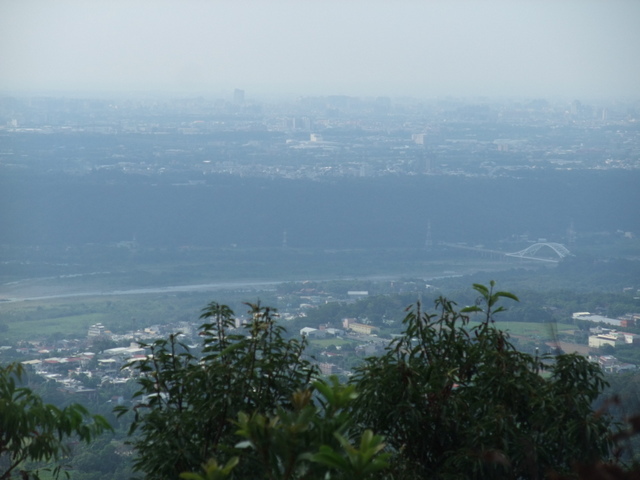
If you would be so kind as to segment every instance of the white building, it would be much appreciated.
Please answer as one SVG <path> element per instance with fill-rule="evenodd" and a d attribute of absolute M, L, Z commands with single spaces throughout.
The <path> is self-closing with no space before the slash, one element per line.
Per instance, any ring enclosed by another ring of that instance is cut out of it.
<path fill-rule="evenodd" d="M 326 337 L 326 333 L 325 331 L 310 327 L 305 327 L 300 330 L 300 335 L 303 336 L 310 338 L 324 338 Z"/>
<path fill-rule="evenodd" d="M 609 345 L 615 348 L 615 347 L 619 345 L 623 345 L 628 342 L 626 342 L 625 335 L 619 332 L 613 331 L 607 333 L 602 333 L 595 335 L 589 335 L 589 347 L 594 348 L 599 348 L 605 345 Z"/>
<path fill-rule="evenodd" d="M 96 337 L 103 336 L 105 333 L 105 326 L 100 323 L 96 323 L 98 324 L 91 325 L 88 330 L 88 337 Z"/>
<path fill-rule="evenodd" d="M 604 323 L 609 325 L 613 325 L 618 327 L 622 326 L 621 320 L 617 319 L 613 319 L 599 315 L 595 315 L 588 312 L 577 312 L 572 314 L 572 318 L 575 320 L 584 320 L 597 323 Z"/>

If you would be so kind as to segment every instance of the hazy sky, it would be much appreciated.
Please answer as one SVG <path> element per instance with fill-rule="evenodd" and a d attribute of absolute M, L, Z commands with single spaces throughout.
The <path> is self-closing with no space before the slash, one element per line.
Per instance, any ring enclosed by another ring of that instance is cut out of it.
<path fill-rule="evenodd" d="M 147 0 L 0 0 L 0 91 L 121 92 L 227 93 L 236 88 L 244 88 L 248 96 L 266 94 L 317 94 L 442 96 L 487 96 L 640 97 L 640 0 L 544 0 L 524 1 L 462 0 L 414 1 L 392 0 L 257 0 L 253 1 Z"/>

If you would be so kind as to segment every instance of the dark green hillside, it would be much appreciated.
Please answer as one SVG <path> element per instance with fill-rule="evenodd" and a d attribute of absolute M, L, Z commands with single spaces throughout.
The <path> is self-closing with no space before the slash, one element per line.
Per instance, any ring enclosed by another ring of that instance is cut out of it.
<path fill-rule="evenodd" d="M 528 178 L 485 178 L 454 176 L 427 177 L 340 178 L 330 182 L 303 180 L 269 179 L 215 176 L 199 178 L 201 185 L 180 185 L 165 183 L 162 176 L 113 175 L 106 171 L 98 171 L 78 178 L 51 174 L 46 177 L 13 174 L 0 179 L 0 222 L 5 226 L 0 233 L 0 244 L 25 245 L 70 245 L 117 242 L 134 238 L 143 246 L 207 246 L 276 247 L 282 244 L 284 230 L 290 247 L 351 248 L 420 248 L 425 244 L 428 222 L 432 223 L 432 241 L 487 243 L 527 233 L 534 239 L 543 237 L 561 242 L 571 221 L 578 233 L 609 231 L 640 231 L 640 220 L 634 208 L 640 203 L 640 173 L 610 170 L 575 172 L 569 177 L 564 172 L 528 174 Z"/>

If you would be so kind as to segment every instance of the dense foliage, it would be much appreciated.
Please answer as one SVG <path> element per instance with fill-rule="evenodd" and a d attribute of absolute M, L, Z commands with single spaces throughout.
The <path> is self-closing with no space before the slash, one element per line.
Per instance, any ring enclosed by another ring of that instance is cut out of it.
<path fill-rule="evenodd" d="M 457 310 L 454 303 L 442 298 L 436 301 L 437 313 L 423 312 L 420 303 L 410 310 L 404 321 L 406 327 L 404 335 L 393 342 L 385 355 L 371 358 L 358 370 L 353 382 L 360 393 L 354 412 L 359 421 L 386 437 L 394 457 L 394 478 L 459 478 L 462 471 L 466 478 L 541 478 L 549 471 L 569 471 L 574 462 L 586 462 L 606 456 L 609 448 L 608 423 L 604 417 L 592 415 L 592 403 L 603 390 L 605 383 L 598 366 L 577 355 L 537 358 L 517 351 L 505 333 L 494 327 L 493 315 L 502 309 L 495 304 L 502 297 L 516 299 L 512 294 L 493 290 L 493 282 L 490 287 L 474 285 L 480 295 L 478 305 Z M 482 315 L 482 322 L 471 326 L 469 315 Z"/>
<path fill-rule="evenodd" d="M 251 321 L 239 332 L 233 329 L 233 312 L 224 306 L 211 303 L 202 316 L 207 322 L 202 327 L 203 349 L 199 356 L 172 337 L 150 345 L 152 357 L 136 365 L 141 389 L 132 430 L 139 430 L 134 442 L 137 450 L 136 468 L 148 478 L 169 478 L 185 471 L 196 472 L 205 464 L 205 474 L 213 477 L 258 475 L 267 478 L 375 478 L 383 474 L 392 479 L 425 478 L 476 478 L 541 478 L 549 472 L 570 472 L 573 464 L 606 458 L 611 447 L 608 418 L 593 414 L 592 404 L 606 385 L 599 367 L 580 356 L 535 357 L 517 351 L 507 335 L 494 326 L 494 315 L 502 310 L 498 300 L 518 298 L 507 292 L 494 291 L 493 281 L 490 286 L 473 285 L 480 297 L 473 307 L 458 309 L 455 303 L 440 297 L 434 313 L 427 313 L 419 303 L 407 311 L 404 333 L 392 342 L 383 356 L 368 358 L 348 384 L 315 380 L 317 373 L 304 355 L 304 342 L 285 340 L 272 310 L 256 305 L 251 306 Z"/>
<path fill-rule="evenodd" d="M 54 478 L 59 475 L 62 465 L 55 462 L 70 451 L 70 442 L 78 440 L 89 442 L 97 435 L 111 428 L 101 416 L 90 415 L 84 407 L 78 404 L 72 404 L 62 409 L 43 402 L 41 398 L 30 389 L 21 385 L 22 369 L 20 365 L 11 364 L 0 368 L 0 479 L 23 478 L 39 478 L 39 471 L 44 467 Z"/>
<path fill-rule="evenodd" d="M 212 457 L 225 457 L 236 442 L 236 427 L 229 421 L 236 418 L 240 412 L 270 412 L 278 406 L 286 408 L 295 392 L 308 386 L 316 371 L 309 361 L 303 357 L 305 342 L 282 337 L 283 327 L 277 324 L 273 309 L 251 304 L 251 319 L 241 332 L 232 333 L 235 322 L 232 311 L 224 305 L 211 303 L 202 314 L 202 349 L 198 355 L 187 346 L 179 342 L 177 335 L 147 345 L 151 353 L 148 359 L 132 366 L 140 373 L 139 381 L 141 389 L 136 395 L 139 402 L 134 408 L 135 417 L 130 431 L 138 431 L 134 441 L 137 452 L 135 467 L 149 478 L 176 478 L 182 472 L 195 469 Z"/>
<path fill-rule="evenodd" d="M 361 431 L 352 418 L 350 407 L 357 395 L 353 386 L 342 385 L 333 376 L 329 382 L 315 381 L 311 388 L 299 391 L 293 395 L 291 409 L 279 406 L 274 413 L 266 415 L 255 413 L 251 415 L 240 412 L 236 424 L 239 428 L 236 433 L 247 440 L 237 443 L 237 447 L 249 449 L 250 455 L 244 455 L 245 461 L 252 462 L 261 477 L 276 480 L 330 478 L 348 480 L 360 480 L 376 478 L 376 474 L 387 468 L 389 453 L 380 453 L 385 447 L 382 437 L 376 435 L 370 430 Z"/>
<path fill-rule="evenodd" d="M 198 354 L 172 336 L 149 345 L 151 354 L 148 359 L 131 366 L 140 373 L 139 382 L 142 388 L 136 395 L 140 402 L 133 408 L 135 415 L 130 432 L 138 431 L 134 441 L 137 452 L 134 467 L 150 479 L 177 478 L 181 472 L 188 478 L 200 478 L 198 473 L 188 473 L 205 465 L 206 478 L 222 478 L 232 473 L 242 478 L 256 476 L 281 480 L 303 478 L 323 478 L 328 471 L 336 470 L 346 479 L 365 479 L 386 466 L 382 439 L 367 430 L 358 436 L 348 408 L 355 395 L 354 387 L 339 384 L 335 379 L 329 384 L 316 380 L 318 371 L 303 355 L 306 342 L 283 338 L 284 328 L 278 325 L 272 309 L 250 304 L 250 321 L 237 330 L 232 310 L 223 305 L 211 303 L 202 314 L 202 347 Z M 119 408 L 123 415 L 128 408 Z M 218 459 L 227 463 L 218 466 Z"/>

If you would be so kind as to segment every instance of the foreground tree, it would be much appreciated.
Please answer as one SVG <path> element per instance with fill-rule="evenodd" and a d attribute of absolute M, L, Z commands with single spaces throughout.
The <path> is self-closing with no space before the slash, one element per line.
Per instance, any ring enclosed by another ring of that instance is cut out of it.
<path fill-rule="evenodd" d="M 48 476 L 58 477 L 63 467 L 55 461 L 69 453 L 69 442 L 79 440 L 88 442 L 97 435 L 111 428 L 104 418 L 91 414 L 81 405 L 73 404 L 61 409 L 49 404 L 45 404 L 42 399 L 28 388 L 20 385 L 24 372 L 19 363 L 0 367 L 0 479 L 20 478 L 24 480 L 30 478 L 39 478 L 39 472 L 44 469 L 48 471 Z"/>
<path fill-rule="evenodd" d="M 389 453 L 381 453 L 385 446 L 382 437 L 374 435 L 371 430 L 359 431 L 350 414 L 350 408 L 357 395 L 353 386 L 341 385 L 335 377 L 331 377 L 329 382 L 317 381 L 308 389 L 299 391 L 293 395 L 291 408 L 278 407 L 274 413 L 266 415 L 255 413 L 251 415 L 241 412 L 236 423 L 238 427 L 237 435 L 246 439 L 235 446 L 248 451 L 243 460 L 255 463 L 260 476 L 272 480 L 286 480 L 330 478 L 336 480 L 362 480 L 380 478 L 378 474 L 387 468 Z"/>
<path fill-rule="evenodd" d="M 420 303 L 412 307 L 404 320 L 405 334 L 392 342 L 384 356 L 367 359 L 365 365 L 358 369 L 353 381 L 359 393 L 354 414 L 360 423 L 385 436 L 394 456 L 393 478 L 461 478 L 499 478 L 539 479 L 551 472 L 569 472 L 573 464 L 593 462 L 606 456 L 611 445 L 606 417 L 593 414 L 592 404 L 606 385 L 599 367 L 581 356 L 573 355 L 537 358 L 517 351 L 506 334 L 495 327 L 493 315 L 503 309 L 496 303 L 503 298 L 518 300 L 511 293 L 495 291 L 493 281 L 489 286 L 473 285 L 480 296 L 477 305 L 458 310 L 455 303 L 442 298 L 436 300 L 436 313 L 424 312 Z M 469 315 L 481 318 L 473 323 Z"/>
<path fill-rule="evenodd" d="M 228 307 L 212 302 L 204 311 L 201 317 L 205 322 L 200 329 L 203 342 L 201 354 L 194 353 L 185 345 L 178 342 L 176 336 L 147 345 L 151 352 L 149 359 L 130 366 L 139 372 L 141 389 L 136 395 L 140 403 L 134 407 L 134 420 L 131 427 L 131 433 L 138 431 L 133 443 L 138 454 L 133 466 L 150 479 L 177 478 L 181 472 L 196 471 L 211 458 L 227 461 L 232 455 L 238 438 L 235 434 L 237 428 L 232 422 L 240 412 L 271 414 L 278 406 L 285 408 L 290 405 L 294 392 L 308 387 L 317 374 L 317 370 L 303 355 L 305 342 L 294 339 L 287 340 L 283 336 L 284 329 L 276 323 L 276 315 L 272 309 L 258 305 L 249 305 L 250 322 L 235 330 L 234 314 Z M 120 408 L 120 414 L 126 413 L 127 409 Z"/>

